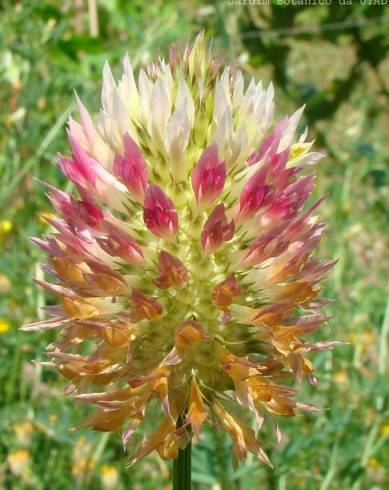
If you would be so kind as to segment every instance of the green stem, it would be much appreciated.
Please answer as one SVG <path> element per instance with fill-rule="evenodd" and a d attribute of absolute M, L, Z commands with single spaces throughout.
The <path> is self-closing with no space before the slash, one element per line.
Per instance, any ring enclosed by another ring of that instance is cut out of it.
<path fill-rule="evenodd" d="M 190 441 L 184 449 L 179 449 L 178 455 L 173 464 L 173 490 L 191 490 L 191 445 Z M 179 418 L 177 422 L 177 428 L 182 427 L 181 418 Z"/>
<path fill-rule="evenodd" d="M 173 467 L 173 490 L 191 490 L 191 445 L 189 442 L 185 449 L 179 450 L 178 457 L 174 460 Z"/>

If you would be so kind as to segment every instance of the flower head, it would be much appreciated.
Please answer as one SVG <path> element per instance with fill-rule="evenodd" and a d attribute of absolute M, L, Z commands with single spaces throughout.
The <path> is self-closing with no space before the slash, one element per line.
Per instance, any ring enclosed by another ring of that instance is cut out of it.
<path fill-rule="evenodd" d="M 303 109 L 273 125 L 273 89 L 252 80 L 246 88 L 241 71 L 223 66 L 208 53 L 201 35 L 180 54 L 172 47 L 168 63 L 161 59 L 141 69 L 136 83 L 128 57 L 124 61 L 124 74 L 116 83 L 108 66 L 104 67 L 101 114 L 96 124 L 79 100 L 81 122 L 69 121 L 70 156 L 59 157 L 60 170 L 77 186 L 77 197 L 48 185 L 48 194 L 59 217 L 47 219 L 56 232 L 34 242 L 50 255 L 47 271 L 53 280 L 38 282 L 60 298 L 61 306 L 49 307 L 50 319 L 23 327 L 28 330 L 58 328 L 62 335 L 47 351 L 53 363 L 69 382 L 65 392 L 96 408 L 80 425 L 103 431 L 122 431 L 124 445 L 135 444 L 134 462 L 156 449 L 163 458 L 174 458 L 193 436 L 198 436 L 207 421 L 227 431 L 233 441 L 235 458 L 244 459 L 248 450 L 269 464 L 257 435 L 242 418 L 240 406 L 253 414 L 259 429 L 266 417 L 295 415 L 301 409 L 314 409 L 296 400 L 297 391 L 284 383 L 286 378 L 315 380 L 312 364 L 306 356 L 309 352 L 332 347 L 336 343 L 301 340 L 303 336 L 316 330 L 327 319 L 316 310 L 325 302 L 318 299 L 319 282 L 333 264 L 311 258 L 325 228 L 314 214 L 321 201 L 303 208 L 313 188 L 312 166 L 321 156 L 310 151 L 312 143 L 305 142 L 306 132 L 296 140 L 296 131 Z M 160 401 L 160 426 L 136 445 L 145 418 L 155 417 L 153 399 Z"/>

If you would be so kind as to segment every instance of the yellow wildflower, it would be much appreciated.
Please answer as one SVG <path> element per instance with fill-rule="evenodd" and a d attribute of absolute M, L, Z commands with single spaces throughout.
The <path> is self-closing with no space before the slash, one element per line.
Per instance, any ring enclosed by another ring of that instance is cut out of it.
<path fill-rule="evenodd" d="M 111 465 L 102 465 L 100 469 L 100 475 L 102 486 L 105 489 L 113 489 L 117 487 L 119 476 L 118 470 L 113 466 Z"/>
<path fill-rule="evenodd" d="M 352 332 L 348 335 L 348 339 L 354 346 L 360 348 L 362 352 L 368 350 L 371 345 L 376 341 L 376 335 L 374 329 L 366 329 L 361 332 Z"/>
<path fill-rule="evenodd" d="M 374 457 L 370 457 L 367 461 L 367 467 L 370 468 L 380 468 L 382 466 L 380 462 Z"/>
<path fill-rule="evenodd" d="M 10 329 L 10 325 L 8 321 L 4 319 L 0 319 L 0 334 L 6 334 Z"/>
<path fill-rule="evenodd" d="M 29 451 L 25 449 L 21 449 L 14 452 L 9 453 L 7 459 L 10 470 L 13 475 L 20 476 L 24 476 L 27 474 L 30 455 Z"/>
<path fill-rule="evenodd" d="M 12 231 L 13 227 L 13 223 L 8 219 L 5 219 L 0 221 L 0 235 L 6 235 L 10 233 Z"/>
<path fill-rule="evenodd" d="M 343 369 L 335 373 L 334 378 L 335 381 L 340 384 L 346 384 L 348 381 L 347 371 Z"/>
<path fill-rule="evenodd" d="M 16 438 L 20 445 L 25 446 L 29 446 L 34 429 L 33 424 L 29 421 L 27 419 L 27 421 L 17 424 L 16 423 L 13 427 L 14 433 L 15 431 Z"/>
<path fill-rule="evenodd" d="M 380 430 L 381 435 L 385 436 L 389 436 L 389 424 L 386 424 L 382 426 Z"/>
<path fill-rule="evenodd" d="M 81 480 L 84 482 L 88 482 L 92 475 L 96 460 L 93 455 L 91 443 L 87 441 L 84 437 L 79 437 L 76 441 L 74 448 L 73 457 L 72 473 L 73 477 L 77 480 Z"/>
<path fill-rule="evenodd" d="M 0 274 L 0 294 L 5 294 L 9 292 L 11 288 L 12 285 L 10 280 L 6 275 L 2 274 Z"/>

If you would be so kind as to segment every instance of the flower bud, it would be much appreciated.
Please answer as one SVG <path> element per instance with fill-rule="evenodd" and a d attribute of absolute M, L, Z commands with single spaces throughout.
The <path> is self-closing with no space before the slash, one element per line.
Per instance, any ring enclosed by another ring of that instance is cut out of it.
<path fill-rule="evenodd" d="M 212 253 L 220 247 L 225 242 L 229 240 L 233 237 L 235 228 L 234 221 L 228 222 L 225 213 L 224 204 L 219 204 L 212 212 L 205 224 L 201 236 L 201 245 L 203 250 L 207 253 Z"/>
<path fill-rule="evenodd" d="M 130 317 L 131 321 L 136 322 L 146 319 L 150 320 L 162 315 L 163 309 L 159 302 L 150 296 L 146 294 L 139 290 L 133 290 L 131 297 L 132 302 L 132 306 L 130 312 Z"/>
<path fill-rule="evenodd" d="M 165 251 L 161 251 L 159 258 L 158 266 L 160 275 L 153 281 L 158 287 L 162 289 L 166 289 L 170 287 L 181 287 L 188 282 L 188 271 L 179 259 Z"/>
<path fill-rule="evenodd" d="M 178 216 L 172 200 L 163 192 L 161 188 L 156 185 L 148 185 L 146 192 L 144 202 L 143 218 L 148 229 L 155 235 L 162 238 L 170 238 L 175 235 L 178 229 Z"/>
<path fill-rule="evenodd" d="M 192 172 L 192 184 L 196 199 L 199 206 L 206 206 L 213 202 L 219 195 L 223 189 L 226 177 L 226 167 L 224 162 L 219 161 L 217 145 L 214 143 L 204 151 Z"/>
<path fill-rule="evenodd" d="M 142 154 L 138 146 L 128 133 L 126 133 L 123 138 L 124 150 L 124 156 L 119 155 L 115 155 L 113 171 L 120 181 L 123 182 L 133 195 L 139 200 L 143 200 L 148 181 L 148 173 L 146 163 Z"/>

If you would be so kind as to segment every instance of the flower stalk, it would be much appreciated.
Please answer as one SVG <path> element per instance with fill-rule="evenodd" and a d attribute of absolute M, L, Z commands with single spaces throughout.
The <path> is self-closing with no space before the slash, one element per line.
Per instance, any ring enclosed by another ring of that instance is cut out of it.
<path fill-rule="evenodd" d="M 192 446 L 190 442 L 183 448 L 178 450 L 178 454 L 173 463 L 173 490 L 191 490 L 191 452 Z M 181 428 L 182 424 L 182 420 L 180 416 L 177 423 L 177 431 Z"/>

